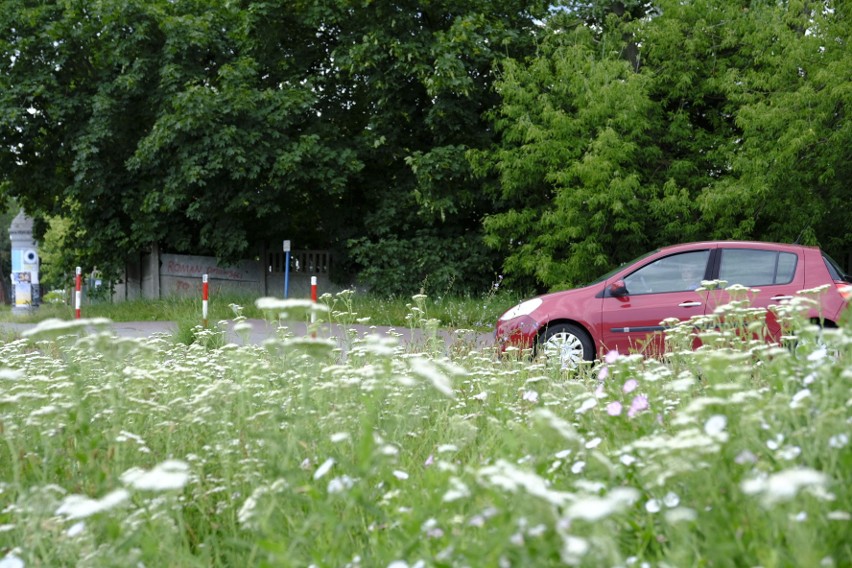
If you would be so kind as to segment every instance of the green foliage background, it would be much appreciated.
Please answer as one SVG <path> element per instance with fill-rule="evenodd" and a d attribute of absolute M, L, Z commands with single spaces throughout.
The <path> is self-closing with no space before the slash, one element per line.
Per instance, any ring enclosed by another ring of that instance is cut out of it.
<path fill-rule="evenodd" d="M 507 60 L 497 88 L 504 102 L 493 116 L 503 139 L 497 147 L 473 154 L 479 175 L 493 177 L 491 191 L 502 207 L 484 220 L 488 242 L 506 255 L 506 271 L 517 279 L 528 279 L 553 287 L 579 284 L 653 247 L 696 239 L 754 239 L 819 244 L 846 262 L 852 224 L 849 189 L 852 136 L 848 112 L 852 102 L 849 11 L 846 4 L 797 2 L 681 2 L 661 0 L 632 13 L 611 9 L 586 15 L 597 23 L 596 27 L 577 19 L 577 11 L 563 11 L 549 20 L 536 56 L 527 61 Z"/>
<path fill-rule="evenodd" d="M 250 253 L 259 242 L 291 238 L 302 248 L 331 248 L 341 253 L 344 268 L 370 287 L 391 292 L 484 291 L 499 272 L 516 288 L 558 288 L 581 283 L 651 248 L 694 239 L 733 238 L 805 242 L 820 245 L 848 267 L 852 242 L 852 162 L 850 16 L 847 2 L 612 1 L 456 0 L 351 3 L 347 1 L 210 3 L 160 0 L 96 0 L 85 3 L 0 1 L 0 197 L 12 197 L 34 217 L 42 237 L 50 219 L 64 218 L 71 239 L 56 239 L 50 256 L 57 265 L 99 267 L 108 276 L 119 272 L 127 255 L 156 244 L 169 252 L 211 254 L 228 263 Z"/>

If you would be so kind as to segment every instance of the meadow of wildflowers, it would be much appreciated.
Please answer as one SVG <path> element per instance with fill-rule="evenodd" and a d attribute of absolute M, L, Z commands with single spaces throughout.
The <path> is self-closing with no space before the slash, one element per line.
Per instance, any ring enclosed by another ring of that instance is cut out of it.
<path fill-rule="evenodd" d="M 343 341 L 293 337 L 285 328 L 261 345 L 237 345 L 202 339 L 188 346 L 163 337 L 124 339 L 97 332 L 79 336 L 73 326 L 44 325 L 25 337 L 0 343 L 0 568 L 39 566 L 520 566 L 852 566 L 852 517 L 850 427 L 852 420 L 852 329 L 820 329 L 796 317 L 802 298 L 779 313 L 795 333 L 784 347 L 750 339 L 763 315 L 737 302 L 725 309 L 725 320 L 675 325 L 668 330 L 669 353 L 659 361 L 632 354 L 607 353 L 593 365 L 572 370 L 522 358 L 498 360 L 492 351 L 444 347 L 443 341 L 401 345 L 396 338 L 351 334 Z M 274 311 L 310 308 L 266 300 L 265 308 Z M 357 315 L 331 310 L 321 316 L 356 319 Z M 705 347 L 691 349 L 695 333 L 700 335 Z M 421 313 L 411 321 L 426 324 Z"/>

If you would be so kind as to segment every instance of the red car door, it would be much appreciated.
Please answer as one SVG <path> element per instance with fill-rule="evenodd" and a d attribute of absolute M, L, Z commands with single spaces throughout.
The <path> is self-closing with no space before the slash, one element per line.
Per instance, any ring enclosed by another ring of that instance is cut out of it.
<path fill-rule="evenodd" d="M 715 271 L 718 279 L 727 282 L 726 287 L 737 284 L 750 288 L 748 295 L 752 307 L 766 308 L 792 298 L 799 291 L 805 287 L 803 249 L 798 247 L 753 243 L 724 245 L 719 248 Z M 718 304 L 728 303 L 731 298 L 726 291 L 712 293 L 707 299 L 712 304 L 707 308 L 710 314 Z M 771 311 L 766 320 L 768 335 L 774 340 L 780 339 L 780 326 Z"/>
<path fill-rule="evenodd" d="M 603 352 L 615 349 L 622 353 L 641 352 L 650 356 L 663 354 L 665 347 L 662 321 L 669 318 L 685 321 L 694 316 L 705 314 L 705 299 L 695 291 L 708 273 L 712 248 L 707 248 L 673 254 L 654 259 L 623 275 L 624 292 L 608 293 L 604 295 L 602 306 L 602 324 Z M 611 285 L 608 290 L 614 289 Z"/>

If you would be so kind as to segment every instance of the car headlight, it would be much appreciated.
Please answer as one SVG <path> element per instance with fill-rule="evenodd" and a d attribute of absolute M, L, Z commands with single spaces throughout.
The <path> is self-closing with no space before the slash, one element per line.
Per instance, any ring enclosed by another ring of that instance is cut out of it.
<path fill-rule="evenodd" d="M 535 298 L 523 302 L 511 308 L 500 317 L 500 321 L 506 321 L 514 319 L 518 317 L 528 315 L 538 308 L 542 304 L 542 300 L 539 298 Z"/>

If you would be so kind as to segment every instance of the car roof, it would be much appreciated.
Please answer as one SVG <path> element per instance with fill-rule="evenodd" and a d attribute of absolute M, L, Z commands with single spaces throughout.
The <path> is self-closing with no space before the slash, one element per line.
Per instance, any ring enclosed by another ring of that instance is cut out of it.
<path fill-rule="evenodd" d="M 658 251 L 676 251 L 680 249 L 691 249 L 705 247 L 717 248 L 721 246 L 739 248 L 781 248 L 789 250 L 796 250 L 806 248 L 816 249 L 819 247 L 813 247 L 797 244 L 757 241 L 733 240 L 717 240 L 715 241 L 701 241 L 686 243 L 682 243 L 661 247 Z"/>

